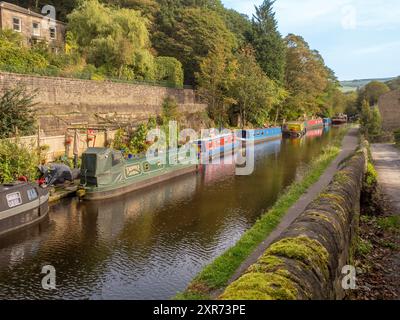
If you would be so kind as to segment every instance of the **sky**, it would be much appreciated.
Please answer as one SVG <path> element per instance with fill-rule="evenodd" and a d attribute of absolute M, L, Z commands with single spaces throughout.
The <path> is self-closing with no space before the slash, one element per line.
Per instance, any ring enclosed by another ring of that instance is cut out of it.
<path fill-rule="evenodd" d="M 320 51 L 327 65 L 334 70 L 340 80 L 380 78 L 400 76 L 400 0 L 277 0 L 275 4 L 276 15 L 279 25 L 279 29 L 283 36 L 292 33 L 303 36 L 313 49 Z M 221 0 L 227 8 L 231 8 L 251 16 L 254 12 L 254 5 L 260 5 L 263 0 Z"/>

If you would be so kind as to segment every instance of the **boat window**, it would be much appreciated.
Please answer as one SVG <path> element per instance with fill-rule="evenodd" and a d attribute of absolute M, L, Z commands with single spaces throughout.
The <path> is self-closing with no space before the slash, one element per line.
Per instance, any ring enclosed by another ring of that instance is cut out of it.
<path fill-rule="evenodd" d="M 112 158 L 112 166 L 115 166 L 120 164 L 122 160 L 122 154 L 120 153 L 113 153 Z"/>
<path fill-rule="evenodd" d="M 27 191 L 28 199 L 31 201 L 37 199 L 38 197 L 37 191 L 34 189 L 30 189 Z"/>

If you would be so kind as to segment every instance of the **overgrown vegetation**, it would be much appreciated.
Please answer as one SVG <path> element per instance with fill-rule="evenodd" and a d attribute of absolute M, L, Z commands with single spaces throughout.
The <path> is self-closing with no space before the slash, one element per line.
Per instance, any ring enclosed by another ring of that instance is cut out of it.
<path fill-rule="evenodd" d="M 400 147 L 400 129 L 396 130 L 394 133 L 394 137 L 396 144 L 396 145 Z"/>
<path fill-rule="evenodd" d="M 302 180 L 294 183 L 288 188 L 271 209 L 260 218 L 252 228 L 247 231 L 237 243 L 204 269 L 192 282 L 186 291 L 176 296 L 176 299 L 208 299 L 214 291 L 225 287 L 231 277 L 241 264 L 254 250 L 277 226 L 287 211 L 301 196 L 310 186 L 316 182 L 326 169 L 334 158 L 338 155 L 340 151 L 339 147 L 346 131 L 342 131 L 340 135 L 328 146 L 324 148 L 322 154 L 312 162 L 307 172 Z"/>
<path fill-rule="evenodd" d="M 41 157 L 40 152 L 33 146 L 22 145 L 17 137 L 15 140 L 5 139 L 0 141 L 0 184 L 12 182 L 23 176 L 27 177 L 30 180 L 35 180 L 38 176 L 38 164 L 40 163 Z"/>
<path fill-rule="evenodd" d="M 64 54 L 54 55 L 40 45 L 30 49 L 23 46 L 17 40 L 6 37 L 0 57 L 0 69 L 17 72 L 72 77 L 101 81 L 107 79 L 122 81 L 142 81 L 182 87 L 183 83 L 196 86 L 202 96 L 209 104 L 209 115 L 220 127 L 239 126 L 261 126 L 279 123 L 283 120 L 295 120 L 299 118 L 317 116 L 330 116 L 345 109 L 345 99 L 339 88 L 339 83 L 318 52 L 311 49 L 304 39 L 293 34 L 283 37 L 279 32 L 274 10 L 275 0 L 264 0 L 251 18 L 224 7 L 220 0 L 91 0 L 83 1 L 71 0 L 55 4 L 59 18 L 66 20 L 68 29 L 66 50 Z M 40 1 L 15 0 L 11 2 L 39 11 L 44 2 Z"/>
<path fill-rule="evenodd" d="M 6 90 L 0 98 L 0 139 L 9 138 L 16 135 L 30 135 L 34 133 L 36 124 L 35 112 L 33 108 L 35 106 L 34 99 L 36 94 L 30 94 L 26 92 L 25 88 L 21 87 L 17 87 Z"/>

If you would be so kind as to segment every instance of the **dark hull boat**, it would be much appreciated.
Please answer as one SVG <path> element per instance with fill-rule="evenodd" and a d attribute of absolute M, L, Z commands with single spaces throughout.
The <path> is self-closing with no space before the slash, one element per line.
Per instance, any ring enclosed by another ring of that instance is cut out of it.
<path fill-rule="evenodd" d="M 332 120 L 333 125 L 342 125 L 348 123 L 348 119 L 347 115 L 341 114 L 336 117 L 332 119 Z"/>
<path fill-rule="evenodd" d="M 39 222 L 46 217 L 49 211 L 49 207 L 48 202 L 49 198 L 49 194 L 47 190 L 40 187 L 35 183 L 17 182 L 16 183 L 0 185 L 0 235 L 15 231 Z"/>

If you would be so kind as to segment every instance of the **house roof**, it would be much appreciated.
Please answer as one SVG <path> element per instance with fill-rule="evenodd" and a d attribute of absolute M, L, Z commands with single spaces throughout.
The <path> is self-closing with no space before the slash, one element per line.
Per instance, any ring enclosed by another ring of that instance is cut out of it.
<path fill-rule="evenodd" d="M 24 8 L 7 2 L 1 1 L 0 4 L 0 8 L 4 8 L 15 12 L 20 13 L 31 16 L 43 19 L 46 17 L 42 15 L 29 9 Z M 60 21 L 56 20 L 57 23 L 65 25 L 65 23 Z"/>

